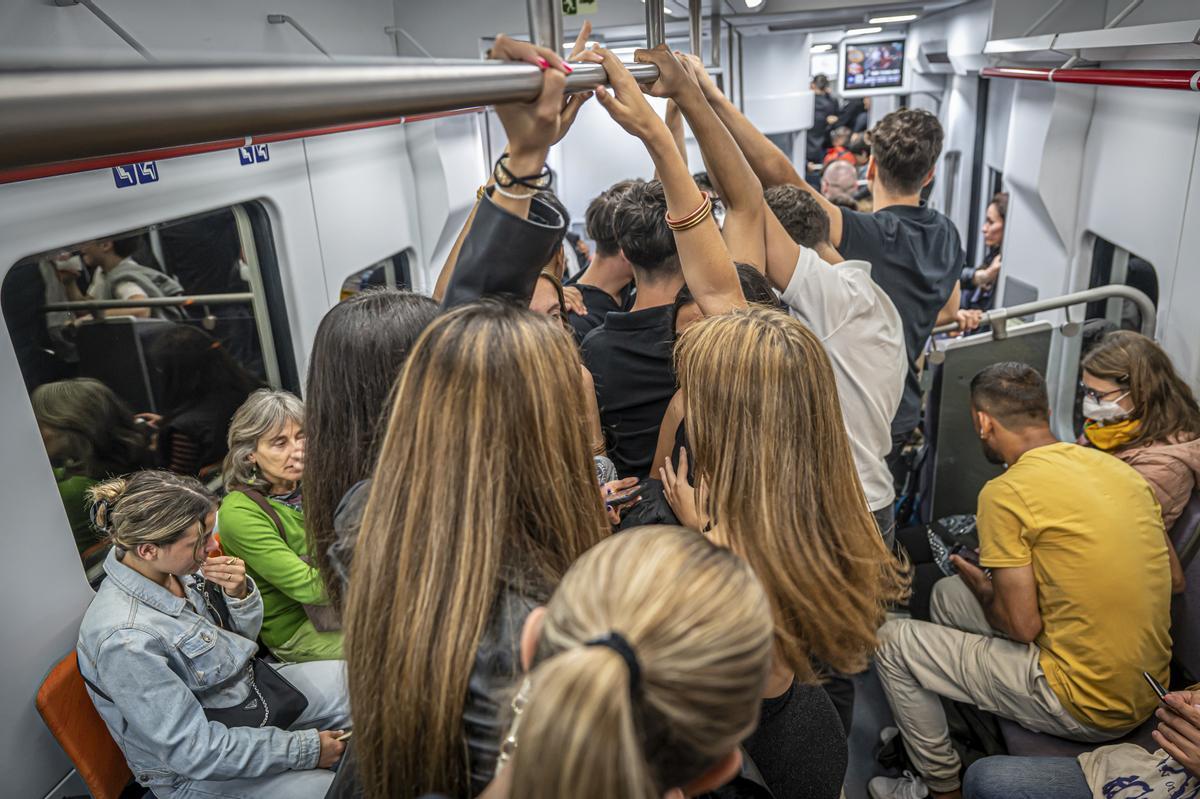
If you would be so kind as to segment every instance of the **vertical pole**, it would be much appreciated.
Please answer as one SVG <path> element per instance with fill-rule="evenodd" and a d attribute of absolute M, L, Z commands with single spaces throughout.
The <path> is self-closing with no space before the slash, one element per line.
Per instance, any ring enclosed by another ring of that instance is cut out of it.
<path fill-rule="evenodd" d="M 548 48 L 562 56 L 563 36 L 562 10 L 559 0 L 527 0 L 527 6 L 530 40 L 540 46 Z"/>
<path fill-rule="evenodd" d="M 743 52 L 743 35 L 740 31 L 735 30 L 737 45 L 737 93 L 739 110 L 745 112 Z"/>
<path fill-rule="evenodd" d="M 701 0 L 689 0 L 689 17 L 690 49 L 692 54 L 703 60 L 702 45 L 702 15 Z"/>
<path fill-rule="evenodd" d="M 665 41 L 665 31 L 664 0 L 645 0 L 647 44 L 647 48 L 654 48 Z"/>
<path fill-rule="evenodd" d="M 720 68 L 722 61 L 721 44 L 722 24 L 722 8 L 720 2 L 714 2 L 710 16 L 710 35 L 711 57 L 708 64 L 715 68 Z"/>

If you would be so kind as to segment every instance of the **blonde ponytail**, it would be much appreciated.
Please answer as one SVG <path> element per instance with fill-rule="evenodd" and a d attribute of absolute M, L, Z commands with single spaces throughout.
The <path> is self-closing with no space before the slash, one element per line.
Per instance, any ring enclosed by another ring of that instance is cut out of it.
<path fill-rule="evenodd" d="M 546 609 L 533 669 L 514 706 L 519 708 L 511 739 L 512 796 L 527 799 L 628 797 L 632 799 L 657 799 L 668 790 L 689 784 L 726 758 L 754 728 L 770 663 L 773 623 L 767 598 L 749 566 L 733 553 L 690 531 L 674 527 L 647 527 L 613 536 L 589 550 L 570 568 Z"/>
<path fill-rule="evenodd" d="M 129 551 L 141 544 L 167 545 L 181 539 L 184 534 L 216 508 L 216 498 L 196 479 L 160 470 L 145 470 L 125 477 L 106 480 L 92 485 L 86 493 L 91 503 L 90 517 L 94 526 L 107 535 L 110 542 L 120 550 Z"/>
<path fill-rule="evenodd" d="M 627 797 L 631 799 L 659 799 L 661 795 L 646 760 L 636 723 L 630 672 L 622 658 L 611 650 L 596 646 L 582 646 L 559 653 L 538 666 L 530 677 L 529 697 L 520 717 L 518 752 L 535 755 L 515 758 L 512 796 L 527 799 L 557 799 L 561 797 Z"/>

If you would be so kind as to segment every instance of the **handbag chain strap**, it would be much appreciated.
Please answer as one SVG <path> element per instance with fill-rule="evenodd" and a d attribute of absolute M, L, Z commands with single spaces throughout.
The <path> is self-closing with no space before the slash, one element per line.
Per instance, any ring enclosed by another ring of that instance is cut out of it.
<path fill-rule="evenodd" d="M 257 685 L 254 675 L 253 658 L 246 664 L 246 675 L 251 688 L 261 704 L 264 713 L 262 722 L 257 726 L 261 728 L 266 726 L 269 719 L 270 710 L 267 701 Z M 201 578 L 199 582 L 199 590 L 210 613 L 215 617 L 218 628 L 225 629 L 221 615 L 214 606 L 211 600 L 207 582 Z"/>

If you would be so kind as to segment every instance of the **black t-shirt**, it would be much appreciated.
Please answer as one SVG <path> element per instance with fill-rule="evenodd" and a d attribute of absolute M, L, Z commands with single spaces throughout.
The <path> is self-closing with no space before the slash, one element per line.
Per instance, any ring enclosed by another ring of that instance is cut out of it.
<path fill-rule="evenodd" d="M 568 313 L 568 321 L 574 332 L 577 343 L 582 343 L 583 339 L 592 331 L 604 323 L 606 315 L 611 312 L 624 312 L 628 306 L 628 287 L 622 294 L 622 302 L 614 301 L 613 297 L 598 287 L 575 282 L 574 287 L 580 290 L 583 300 L 588 312 L 583 316 L 572 313 Z"/>
<path fill-rule="evenodd" d="M 674 337 L 672 306 L 659 306 L 634 312 L 609 312 L 601 326 L 587 335 L 581 346 L 583 363 L 593 375 L 602 424 L 609 447 L 609 455 L 622 477 L 636 476 L 645 480 L 649 473 L 663 416 L 676 388 L 672 364 Z"/>
<path fill-rule="evenodd" d="M 920 391 L 916 363 L 932 330 L 938 313 L 948 300 L 959 277 L 965 259 L 959 234 L 952 221 L 939 212 L 924 206 L 890 206 L 869 215 L 842 208 L 843 233 L 839 251 L 847 259 L 864 260 L 872 264 L 871 276 L 891 299 L 901 317 L 909 363 L 903 396 L 892 424 L 893 436 L 909 433 L 920 422 Z"/>

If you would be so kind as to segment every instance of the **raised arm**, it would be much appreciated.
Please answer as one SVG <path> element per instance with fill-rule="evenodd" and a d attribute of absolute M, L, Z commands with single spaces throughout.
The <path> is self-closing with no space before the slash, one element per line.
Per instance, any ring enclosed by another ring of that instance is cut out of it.
<path fill-rule="evenodd" d="M 558 225 L 544 213 L 530 214 L 533 192 L 520 186 L 504 189 L 512 198 L 493 188 L 494 178 L 489 176 L 487 193 L 478 198 L 440 272 L 432 296 L 449 307 L 489 294 L 500 293 L 528 298 L 544 258 L 530 276 L 525 262 L 537 259 L 543 251 L 541 239 L 556 240 Z M 489 54 L 494 58 L 532 63 L 543 69 L 543 91 L 536 101 L 495 107 L 508 136 L 507 167 L 513 175 L 524 177 L 541 173 L 550 147 L 565 135 L 590 93 L 577 94 L 564 101 L 565 74 L 572 69 L 554 52 L 500 35 Z M 569 59 L 581 52 L 591 25 L 586 24 Z M 513 274 L 486 274 L 489 267 L 500 269 L 506 262 L 517 267 Z M 471 236 L 480 213 L 485 217 L 484 231 Z M 461 275 L 456 272 L 466 252 L 473 258 Z M 519 252 L 506 249 L 510 240 L 524 240 Z"/>
<path fill-rule="evenodd" d="M 693 216 L 704 211 L 706 199 L 697 187 L 679 153 L 667 127 L 650 106 L 637 83 L 624 65 L 610 51 L 597 47 L 594 52 L 599 55 L 608 75 L 613 92 L 598 87 L 597 97 L 608 112 L 625 130 L 643 141 L 660 176 L 667 202 L 669 219 L 680 220 L 698 219 L 697 224 L 673 232 L 684 278 L 703 314 L 710 315 L 724 313 L 734 308 L 746 306 L 734 263 L 710 211 L 700 216 Z M 665 56 L 674 59 L 668 51 Z"/>
<path fill-rule="evenodd" d="M 700 88 L 694 65 L 679 60 L 663 45 L 653 50 L 639 50 L 634 56 L 638 61 L 654 63 L 660 69 L 660 79 L 648 90 L 652 94 L 671 97 L 684 114 L 700 146 L 711 179 L 719 186 L 726 213 L 723 233 L 733 259 L 750 263 L 762 270 L 765 263 L 763 236 L 763 195 L 762 186 L 729 132 L 709 104 Z"/>
<path fill-rule="evenodd" d="M 790 159 L 749 121 L 742 113 L 716 86 L 702 66 L 696 72 L 704 95 L 735 141 L 763 185 L 767 187 L 778 185 L 797 185 L 816 197 L 830 218 L 830 237 L 833 247 L 840 245 L 842 237 L 842 219 L 840 209 L 811 187 L 793 165 Z"/>

